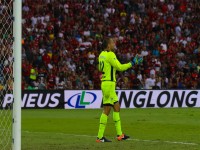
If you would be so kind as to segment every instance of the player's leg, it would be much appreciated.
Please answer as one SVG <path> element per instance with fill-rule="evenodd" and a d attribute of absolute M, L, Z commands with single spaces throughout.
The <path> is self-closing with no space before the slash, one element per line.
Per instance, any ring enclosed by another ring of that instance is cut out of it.
<path fill-rule="evenodd" d="M 118 101 L 118 97 L 115 90 L 115 83 L 112 88 L 113 88 L 112 91 L 111 96 L 112 94 L 112 100 L 113 98 L 112 102 L 113 100 L 113 121 L 114 121 L 117 134 L 118 135 L 122 135 L 121 125 L 120 114 L 119 115 L 120 109 L 120 105 Z"/>
<path fill-rule="evenodd" d="M 113 107 L 114 111 L 113 112 L 113 121 L 114 121 L 117 134 L 118 135 L 122 135 L 121 123 L 120 114 L 120 107 L 119 102 L 116 102 Z"/>
<path fill-rule="evenodd" d="M 108 116 L 110 112 L 111 108 L 111 106 L 103 106 L 103 111 L 100 117 L 100 121 L 99 128 L 98 136 L 96 136 L 100 139 L 103 137 L 105 129 L 107 124 Z"/>
<path fill-rule="evenodd" d="M 104 132 L 107 124 L 108 116 L 110 113 L 112 106 L 113 105 L 109 103 L 111 102 L 110 99 L 110 85 L 108 81 L 108 83 L 104 82 L 101 85 L 101 87 L 103 95 L 103 111 L 100 117 L 100 121 L 98 134 L 96 142 L 112 142 L 108 140 L 104 137 Z"/>
<path fill-rule="evenodd" d="M 114 119 L 117 135 L 117 139 L 118 141 L 125 140 L 129 138 L 130 138 L 130 137 L 124 134 L 123 133 L 121 127 L 120 111 L 120 105 L 118 101 L 114 103 L 113 108 L 114 109 L 113 114 L 113 121 Z"/>
<path fill-rule="evenodd" d="M 104 105 L 103 107 L 103 111 L 100 117 L 100 121 L 98 134 L 96 142 L 112 142 L 104 137 L 104 132 L 107 124 L 108 116 L 112 107 L 110 106 L 112 105 Z"/>

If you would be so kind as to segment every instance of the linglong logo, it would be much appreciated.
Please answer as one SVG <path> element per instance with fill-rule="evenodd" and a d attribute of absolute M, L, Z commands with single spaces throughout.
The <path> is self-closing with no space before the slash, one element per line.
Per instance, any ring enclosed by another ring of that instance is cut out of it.
<path fill-rule="evenodd" d="M 97 97 L 94 93 L 90 92 L 88 92 L 82 91 L 82 93 L 78 93 L 72 96 L 68 99 L 67 103 L 70 107 L 79 108 L 85 108 L 86 106 L 91 104 L 94 103 L 97 98 Z"/>

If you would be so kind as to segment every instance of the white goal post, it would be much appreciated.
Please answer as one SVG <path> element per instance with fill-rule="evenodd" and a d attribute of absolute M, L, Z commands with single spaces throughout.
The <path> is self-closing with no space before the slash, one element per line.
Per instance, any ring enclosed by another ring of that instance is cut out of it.
<path fill-rule="evenodd" d="M 21 43 L 22 35 L 22 0 L 0 0 L 0 150 L 21 150 L 21 91 L 21 47 L 22 41 Z M 4 102 L 6 95 L 13 95 L 13 98 L 9 98 L 10 104 L 5 104 Z"/>
<path fill-rule="evenodd" d="M 13 143 L 12 150 L 21 150 L 21 94 L 21 71 L 21 61 L 22 37 L 22 0 L 13 0 L 13 15 L 14 19 L 13 26 L 13 35 L 14 39 L 13 48 L 14 61 L 13 70 L 14 79 L 13 94 L 14 99 L 13 108 L 13 135 L 12 133 L 13 139 L 12 138 Z"/>

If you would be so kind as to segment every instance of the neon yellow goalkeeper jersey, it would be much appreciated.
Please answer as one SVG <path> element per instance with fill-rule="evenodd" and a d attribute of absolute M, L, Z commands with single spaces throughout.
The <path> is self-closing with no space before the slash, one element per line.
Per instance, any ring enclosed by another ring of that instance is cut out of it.
<path fill-rule="evenodd" d="M 102 73 L 102 79 L 100 80 L 105 81 L 112 81 L 116 82 L 116 71 L 124 71 L 132 67 L 132 64 L 131 63 L 121 64 L 116 57 L 115 53 L 111 51 L 102 51 L 99 56 L 99 65 L 98 67 L 99 69 Z"/>

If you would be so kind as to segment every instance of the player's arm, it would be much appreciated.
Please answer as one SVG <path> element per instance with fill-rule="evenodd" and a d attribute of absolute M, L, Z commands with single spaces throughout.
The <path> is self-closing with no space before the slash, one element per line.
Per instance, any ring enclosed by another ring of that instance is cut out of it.
<path fill-rule="evenodd" d="M 116 57 L 116 55 L 112 52 L 110 52 L 109 55 L 109 61 L 111 65 L 112 66 L 118 71 L 124 71 L 132 67 L 132 66 L 131 62 L 125 64 L 121 64 Z"/>

